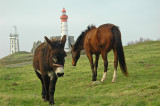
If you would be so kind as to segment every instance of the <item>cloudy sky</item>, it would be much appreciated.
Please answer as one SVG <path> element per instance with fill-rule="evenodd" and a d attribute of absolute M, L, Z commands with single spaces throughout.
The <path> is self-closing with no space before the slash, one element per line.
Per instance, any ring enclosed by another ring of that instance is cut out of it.
<path fill-rule="evenodd" d="M 83 30 L 85 30 L 88 25 L 93 24 L 97 26 L 97 27 L 102 24 L 108 23 L 112 23 L 120 27 L 120 30 L 122 34 L 122 41 L 124 46 L 128 42 L 137 40 L 141 37 L 145 38 L 149 38 L 155 40 L 160 38 L 160 0 L 0 0 L 0 58 L 9 55 L 10 51 L 10 42 L 9 37 L 10 33 L 14 33 L 14 29 L 13 26 L 16 25 L 19 36 L 20 50 L 23 51 L 30 51 L 32 47 L 34 41 L 38 41 L 39 40 L 43 41 L 45 36 L 51 37 L 52 36 L 56 36 L 60 35 L 60 18 L 62 9 L 65 8 L 67 12 L 68 17 L 68 25 L 69 35 L 75 36 L 75 40 L 80 34 Z"/>

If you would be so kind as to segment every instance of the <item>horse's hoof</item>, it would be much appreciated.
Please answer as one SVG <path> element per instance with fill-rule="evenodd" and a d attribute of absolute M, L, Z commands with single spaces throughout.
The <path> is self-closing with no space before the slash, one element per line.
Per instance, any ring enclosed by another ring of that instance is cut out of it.
<path fill-rule="evenodd" d="M 92 81 L 96 81 L 98 79 L 94 78 L 93 77 Z"/>
<path fill-rule="evenodd" d="M 112 79 L 112 83 L 115 83 L 117 81 L 113 80 Z"/>
<path fill-rule="evenodd" d="M 101 83 L 104 83 L 105 80 L 101 80 Z"/>
<path fill-rule="evenodd" d="M 112 80 L 112 83 L 115 83 L 116 82 L 116 78 L 115 76 Z"/>
<path fill-rule="evenodd" d="M 99 81 L 92 81 L 93 86 L 94 85 L 101 84 L 101 82 Z"/>

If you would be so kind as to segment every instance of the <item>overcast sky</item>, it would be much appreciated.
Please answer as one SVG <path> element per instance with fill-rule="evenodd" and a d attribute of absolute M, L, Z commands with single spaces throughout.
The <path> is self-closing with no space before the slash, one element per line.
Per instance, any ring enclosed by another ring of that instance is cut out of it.
<path fill-rule="evenodd" d="M 68 34 L 74 36 L 75 40 L 79 36 L 82 31 L 86 29 L 88 25 L 93 24 L 97 26 L 107 23 L 111 23 L 116 25 L 120 27 L 120 30 L 122 34 L 122 41 L 124 46 L 128 42 L 137 40 L 141 37 L 145 38 L 149 38 L 155 40 L 160 38 L 160 0 L 0 0 L 0 58 L 9 55 L 10 51 L 10 39 L 9 37 L 10 33 L 14 33 L 14 29 L 13 26 L 16 25 L 19 36 L 20 51 L 31 51 L 32 46 L 34 41 L 38 41 L 39 40 L 43 41 L 45 36 L 51 37 L 52 36 L 56 36 L 60 35 L 60 18 L 62 9 L 65 8 L 68 16 L 68 30 L 69 30 Z"/>

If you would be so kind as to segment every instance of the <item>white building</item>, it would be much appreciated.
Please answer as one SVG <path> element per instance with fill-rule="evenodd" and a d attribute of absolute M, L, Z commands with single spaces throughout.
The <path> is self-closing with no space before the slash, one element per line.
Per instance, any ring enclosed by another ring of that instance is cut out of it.
<path fill-rule="evenodd" d="M 16 52 L 19 52 L 19 40 L 18 35 L 16 30 L 16 26 L 14 26 L 15 30 L 15 34 L 10 34 L 10 54 L 12 54 Z"/>
<path fill-rule="evenodd" d="M 68 52 L 70 51 L 69 43 L 68 36 L 68 27 L 67 23 L 68 15 L 67 17 L 65 8 L 63 8 L 61 18 L 60 16 L 61 22 L 61 39 L 65 34 L 66 36 L 66 40 L 65 47 L 65 51 Z"/>

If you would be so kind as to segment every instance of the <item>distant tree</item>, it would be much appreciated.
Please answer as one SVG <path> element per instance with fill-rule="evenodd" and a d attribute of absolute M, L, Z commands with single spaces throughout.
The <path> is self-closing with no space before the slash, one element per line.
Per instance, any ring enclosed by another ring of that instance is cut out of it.
<path fill-rule="evenodd" d="M 160 38 L 158 38 L 157 41 L 160 41 Z"/>
<path fill-rule="evenodd" d="M 126 44 L 128 45 L 134 45 L 134 41 L 131 41 Z"/>
<path fill-rule="evenodd" d="M 132 45 L 137 44 L 143 42 L 152 41 L 154 41 L 148 38 L 145 39 L 145 38 L 140 37 L 139 40 L 133 41 L 128 42 L 127 45 Z M 160 39 L 159 38 L 159 40 L 160 40 Z"/>

